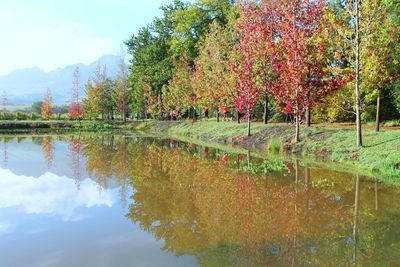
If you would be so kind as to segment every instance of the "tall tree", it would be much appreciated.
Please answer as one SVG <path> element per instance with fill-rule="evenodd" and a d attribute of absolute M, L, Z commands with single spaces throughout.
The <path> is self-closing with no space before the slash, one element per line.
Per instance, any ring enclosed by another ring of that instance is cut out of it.
<path fill-rule="evenodd" d="M 175 25 L 174 26 L 171 43 L 171 53 L 173 57 L 178 57 L 182 54 L 187 54 L 189 62 L 192 66 L 198 54 L 199 50 L 199 43 L 209 31 L 212 24 L 215 23 L 224 28 L 228 24 L 231 13 L 232 6 L 232 1 L 228 0 L 201 0 L 199 1 L 195 1 L 190 4 L 188 4 L 183 8 L 175 10 L 172 14 L 172 17 Z"/>
<path fill-rule="evenodd" d="M 128 79 L 129 87 L 132 88 L 132 111 L 145 113 L 149 112 L 155 115 L 161 115 L 165 112 L 162 109 L 162 90 L 163 86 L 167 85 L 173 74 L 173 58 L 170 52 L 172 34 L 175 27 L 175 23 L 173 19 L 173 15 L 175 11 L 186 8 L 186 4 L 180 1 L 173 1 L 175 3 L 161 7 L 163 14 L 161 19 L 157 18 L 149 25 L 139 30 L 138 34 L 133 36 L 125 43 L 128 47 L 128 51 L 132 56 L 130 68 L 131 72 Z"/>
<path fill-rule="evenodd" d="M 369 93 L 366 87 L 368 84 L 366 77 L 370 74 L 366 70 L 368 60 L 372 61 L 374 57 L 372 54 L 379 51 L 372 51 L 372 45 L 377 44 L 373 41 L 381 38 L 377 38 L 380 34 L 377 25 L 383 25 L 386 18 L 384 5 L 395 1 L 389 0 L 385 1 L 373 0 L 363 0 L 345 1 L 337 0 L 330 2 L 330 6 L 333 11 L 334 16 L 331 17 L 335 24 L 335 30 L 337 37 L 335 41 L 341 44 L 348 52 L 343 51 L 343 56 L 348 63 L 353 68 L 354 84 L 354 99 L 356 123 L 356 132 L 357 130 L 356 140 L 357 146 L 362 146 L 362 123 L 361 119 L 362 107 L 362 99 Z"/>
<path fill-rule="evenodd" d="M 125 62 L 125 53 L 121 53 L 118 64 L 118 71 L 115 82 L 115 93 L 114 95 L 116 99 L 117 106 L 122 118 L 124 123 L 126 123 L 128 110 L 127 108 L 128 102 L 128 94 L 127 90 L 128 90 L 127 86 L 128 74 L 127 66 Z"/>
<path fill-rule="evenodd" d="M 86 116 L 90 119 L 96 119 L 99 117 L 100 113 L 100 107 L 98 103 L 98 100 L 95 87 L 94 87 L 92 82 L 89 78 L 86 84 L 85 89 L 86 97 L 84 101 L 85 116 Z"/>
<path fill-rule="evenodd" d="M 187 57 L 184 54 L 181 58 L 174 63 L 175 69 L 175 73 L 168 85 L 163 88 L 163 99 L 164 105 L 167 110 L 171 109 L 176 111 L 183 115 L 185 113 L 194 107 L 196 103 L 196 96 L 193 91 L 191 84 L 191 73 L 192 75 L 191 67 L 189 66 Z"/>
<path fill-rule="evenodd" d="M 250 3 L 245 4 L 241 11 L 242 18 L 238 22 L 239 34 L 241 37 L 241 45 L 243 52 L 243 56 L 248 57 L 248 60 L 253 60 L 255 67 L 255 74 L 257 77 L 257 83 L 264 96 L 263 100 L 264 108 L 263 122 L 267 125 L 268 119 L 268 109 L 269 95 L 274 85 L 274 75 L 272 67 L 272 63 L 277 58 L 275 56 L 277 32 L 275 24 L 279 18 L 275 17 L 274 6 L 276 3 L 270 0 L 265 0 L 258 4 Z"/>
<path fill-rule="evenodd" d="M 198 105 L 204 108 L 209 108 L 215 110 L 217 113 L 223 107 L 234 107 L 236 91 L 234 88 L 234 80 L 235 78 L 231 70 L 234 50 L 235 45 L 233 35 L 228 28 L 224 29 L 216 23 L 212 24 L 210 33 L 207 35 L 202 43 L 198 56 L 195 62 L 195 69 L 193 73 L 191 84 L 196 95 Z"/>
<path fill-rule="evenodd" d="M 240 63 L 234 63 L 233 70 L 236 75 L 236 87 L 237 91 L 236 100 L 236 108 L 239 113 L 245 114 L 247 121 L 247 136 L 251 136 L 251 120 L 253 113 L 254 108 L 258 101 L 259 97 L 262 92 L 257 85 L 256 75 L 254 75 L 255 69 L 254 62 L 250 60 L 250 62 L 242 57 Z"/>
<path fill-rule="evenodd" d="M 263 66 L 265 58 L 261 58 L 260 46 L 258 40 L 260 32 L 263 32 L 263 25 L 261 25 L 262 18 L 260 12 L 260 7 L 255 3 L 249 2 L 244 4 L 241 13 L 242 15 L 237 24 L 237 29 L 239 37 L 239 41 L 238 46 L 239 54 L 236 60 L 233 64 L 233 71 L 236 76 L 236 88 L 237 92 L 236 97 L 236 108 L 239 113 L 244 113 L 247 118 L 247 135 L 251 136 L 251 118 L 255 107 L 264 88 L 260 85 L 260 77 L 260 73 L 265 73 Z M 264 76 L 261 80 L 264 81 Z"/>
<path fill-rule="evenodd" d="M 380 123 L 381 97 L 386 87 L 397 79 L 400 74 L 400 64 L 398 60 L 400 49 L 398 45 L 400 38 L 400 28 L 396 21 L 396 10 L 391 9 L 394 7 L 392 1 L 376 0 L 365 1 L 366 14 L 371 18 L 368 26 L 369 34 L 365 36 L 365 44 L 362 48 L 361 53 L 364 63 L 362 86 L 366 89 L 367 97 L 376 99 L 376 117 L 375 130 L 380 131 Z"/>
<path fill-rule="evenodd" d="M 362 136 L 361 113 L 361 101 L 359 85 L 360 83 L 360 46 L 361 42 L 360 33 L 360 0 L 356 0 L 354 6 L 354 12 L 355 32 L 354 47 L 355 69 L 355 93 L 356 115 L 356 119 L 357 141 L 357 146 L 362 146 Z"/>
<path fill-rule="evenodd" d="M 86 88 L 86 98 L 84 102 L 84 108 L 88 117 L 97 119 L 101 114 L 101 118 L 104 119 L 105 115 L 109 113 L 110 111 L 111 94 L 110 93 L 112 87 L 109 80 L 107 78 L 107 73 L 106 66 L 102 66 L 99 62 L 92 77 L 92 78 L 87 81 Z"/>
<path fill-rule="evenodd" d="M 80 77 L 80 72 L 79 67 L 76 67 L 73 73 L 72 90 L 71 98 L 70 103 L 68 110 L 69 116 L 72 119 L 76 119 L 80 120 L 83 118 L 84 112 L 84 107 L 80 99 L 80 90 L 81 86 Z"/>
<path fill-rule="evenodd" d="M 316 89 L 323 89 L 319 93 L 325 95 L 336 87 L 332 85 L 336 82 L 336 77 L 331 77 L 331 73 L 325 71 L 320 61 L 316 60 L 319 54 L 324 54 L 326 47 L 318 42 L 314 42 L 323 30 L 322 23 L 325 7 L 325 1 L 298 0 L 290 1 L 283 0 L 277 4 L 275 17 L 280 19 L 275 23 L 278 30 L 278 36 L 277 40 L 279 48 L 279 52 L 276 59 L 273 64 L 275 72 L 279 74 L 274 89 L 271 93 L 282 103 L 279 106 L 283 112 L 293 114 L 295 118 L 295 141 L 300 142 L 300 123 L 301 117 L 314 99 L 309 96 L 311 92 Z"/>
<path fill-rule="evenodd" d="M 45 120 L 50 120 L 53 114 L 53 102 L 52 95 L 50 89 L 47 89 L 45 93 L 45 94 L 42 106 L 41 107 L 41 112 L 42 118 Z"/>

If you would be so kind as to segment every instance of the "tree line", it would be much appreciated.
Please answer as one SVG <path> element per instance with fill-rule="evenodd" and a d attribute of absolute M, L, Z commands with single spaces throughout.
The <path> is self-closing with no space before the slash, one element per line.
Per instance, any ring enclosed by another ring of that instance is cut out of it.
<path fill-rule="evenodd" d="M 355 121 L 357 128 L 357 145 L 362 146 L 361 122 L 376 120 L 376 131 L 379 131 L 380 120 L 400 120 L 400 3 L 396 0 L 274 0 L 250 1 L 214 0 L 199 0 L 189 3 L 177 0 L 161 7 L 162 15 L 130 37 L 125 43 L 131 60 L 127 66 L 122 55 L 119 65 L 119 70 L 115 79 L 109 79 L 105 66 L 98 65 L 90 80 L 82 87 L 78 69 L 74 71 L 69 116 L 73 119 L 106 119 L 151 118 L 167 119 L 207 117 L 213 113 L 219 122 L 220 114 L 246 120 L 248 124 L 247 134 L 251 135 L 250 124 L 252 120 L 260 120 L 264 122 L 292 120 L 296 127 L 294 141 L 300 141 L 300 124 L 304 119 L 306 126 L 310 126 L 312 121 L 325 122 L 342 122 Z M 85 96 L 80 97 L 81 87 L 85 88 Z"/>
<path fill-rule="evenodd" d="M 376 128 L 378 132 L 380 119 L 398 119 L 400 108 L 399 52 L 400 4 L 393 0 L 322 1 L 284 0 L 271 0 L 238 2 L 226 0 L 209 1 L 199 0 L 189 4 L 179 1 L 162 7 L 163 15 L 144 27 L 126 42 L 131 59 L 128 81 L 130 112 L 168 119 L 172 113 L 180 116 L 193 117 L 195 113 L 216 113 L 217 120 L 221 112 L 236 112 L 236 118 L 247 117 L 249 136 L 251 120 L 261 114 L 265 124 L 270 119 L 282 118 L 282 114 L 293 118 L 296 126 L 295 140 L 300 141 L 300 122 L 305 116 L 307 126 L 311 126 L 311 114 L 319 121 L 344 121 L 355 120 L 358 129 L 357 144 L 362 146 L 361 123 L 376 116 Z"/>

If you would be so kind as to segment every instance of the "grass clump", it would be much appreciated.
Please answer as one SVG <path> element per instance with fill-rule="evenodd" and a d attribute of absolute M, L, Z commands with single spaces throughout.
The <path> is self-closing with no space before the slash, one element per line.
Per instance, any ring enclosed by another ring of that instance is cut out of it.
<path fill-rule="evenodd" d="M 391 120 L 383 122 L 383 125 L 389 127 L 393 127 L 400 126 L 400 119 L 396 119 L 398 120 Z"/>
<path fill-rule="evenodd" d="M 281 139 L 279 138 L 270 138 L 267 143 L 268 151 L 271 153 L 279 153 L 283 151 L 283 143 Z"/>
<path fill-rule="evenodd" d="M 248 172 L 253 174 L 262 173 L 268 173 L 276 171 L 281 171 L 287 169 L 287 168 L 283 161 L 273 160 L 266 160 L 261 163 L 251 163 L 247 165 L 243 166 L 242 165 L 239 169 L 240 172 Z"/>

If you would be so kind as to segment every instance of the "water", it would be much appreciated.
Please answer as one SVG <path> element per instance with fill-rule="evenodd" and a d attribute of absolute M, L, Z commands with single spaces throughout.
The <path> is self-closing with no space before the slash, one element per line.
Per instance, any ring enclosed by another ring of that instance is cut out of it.
<path fill-rule="evenodd" d="M 301 160 L 289 160 L 277 155 L 264 161 L 245 151 L 235 153 L 169 140 L 121 136 L 77 136 L 13 137 L 0 138 L 1 159 L 0 178 L 0 266 L 254 266 L 396 266 L 400 264 L 400 189 L 369 181 L 358 175 L 307 166 Z"/>

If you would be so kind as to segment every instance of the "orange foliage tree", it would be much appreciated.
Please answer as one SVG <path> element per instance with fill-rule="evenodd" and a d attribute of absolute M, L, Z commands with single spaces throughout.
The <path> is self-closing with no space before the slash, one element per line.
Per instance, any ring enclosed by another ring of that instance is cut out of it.
<path fill-rule="evenodd" d="M 45 95 L 45 97 L 41 108 L 42 118 L 45 120 L 50 120 L 53 114 L 53 104 L 52 95 L 50 89 L 47 89 Z"/>

